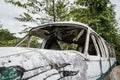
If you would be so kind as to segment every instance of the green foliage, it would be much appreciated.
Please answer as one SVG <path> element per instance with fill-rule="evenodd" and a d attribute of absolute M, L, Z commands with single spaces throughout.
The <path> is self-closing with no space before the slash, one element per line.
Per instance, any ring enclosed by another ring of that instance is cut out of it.
<path fill-rule="evenodd" d="M 6 29 L 0 29 L 0 46 L 3 46 L 1 47 L 6 46 L 14 46 L 15 44 L 19 39 L 16 37 L 15 37 L 13 33 L 11 33 Z"/>
<path fill-rule="evenodd" d="M 34 21 L 32 17 L 27 13 L 24 12 L 22 16 L 21 14 L 20 17 L 15 17 L 15 19 L 16 19 L 23 22 L 29 22 L 27 21 L 31 22 Z"/>
<path fill-rule="evenodd" d="M 39 37 L 31 36 L 30 38 L 23 41 L 19 46 L 21 47 L 25 47 L 36 48 L 40 48 L 41 46 L 41 44 L 37 41 L 39 40 L 43 40 Z"/>
<path fill-rule="evenodd" d="M 0 39 L 0 47 L 6 47 L 11 46 L 15 46 L 15 44 L 21 39 L 15 39 L 11 40 L 5 40 L 1 41 Z"/>
<path fill-rule="evenodd" d="M 52 21 L 61 21 L 68 20 L 69 11 L 69 7 L 68 4 L 69 6 L 69 1 L 67 0 L 25 0 L 27 1 L 19 0 L 20 1 L 12 0 L 5 0 L 5 2 L 10 3 L 16 6 L 21 7 L 27 10 L 27 12 L 25 12 L 21 15 L 18 17 L 14 17 L 20 21 L 26 22 L 30 21 L 38 23 L 38 24 L 47 22 Z M 38 17 L 35 17 L 36 16 Z"/>
<path fill-rule="evenodd" d="M 117 36 L 119 37 L 115 37 L 114 40 L 114 46 L 117 59 L 117 64 L 119 64 L 120 66 L 120 35 Z"/>
<path fill-rule="evenodd" d="M 30 40 L 30 47 L 35 48 L 40 48 L 40 45 L 37 40 L 41 40 L 41 38 L 39 37 L 32 36 Z"/>
<path fill-rule="evenodd" d="M 15 37 L 14 35 L 13 37 L 14 33 L 10 33 L 7 29 L 0 29 L 0 38 L 1 42 L 3 40 L 11 40 L 17 38 Z"/>

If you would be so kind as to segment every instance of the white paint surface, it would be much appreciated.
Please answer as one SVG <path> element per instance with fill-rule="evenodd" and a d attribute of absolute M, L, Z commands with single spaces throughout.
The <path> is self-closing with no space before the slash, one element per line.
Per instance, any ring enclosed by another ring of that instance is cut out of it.
<path fill-rule="evenodd" d="M 29 79 L 30 80 L 45 80 L 45 79 L 46 78 L 46 80 L 55 80 L 59 79 L 59 78 L 64 75 L 60 73 L 55 75 L 52 74 L 57 73 L 60 71 L 74 71 L 79 72 L 76 75 L 72 76 L 67 76 L 60 80 L 85 80 L 87 79 L 86 75 L 87 65 L 83 57 L 80 55 L 75 51 L 65 51 L 49 50 L 41 49 L 25 48 L 21 48 L 3 47 L 4 48 L 0 48 L 0 54 L 2 54 L 0 58 L 0 67 L 18 66 L 20 66 L 26 70 L 28 70 L 42 66 L 44 67 L 42 67 L 31 71 L 25 72 L 25 73 L 23 77 L 24 78 L 26 78 L 32 76 L 36 74 L 41 73 L 41 74 L 38 75 Z M 62 68 L 56 69 L 57 68 L 52 68 L 50 65 L 58 64 L 56 65 L 59 66 L 64 63 L 68 63 L 71 65 L 68 65 Z M 44 72 L 44 73 L 43 73 L 40 72 Z M 43 71 L 47 71 L 45 72 Z M 47 79 L 46 77 L 48 77 Z M 6 54 L 3 54 L 4 53 Z M 53 76 L 50 76 L 51 75 Z"/>

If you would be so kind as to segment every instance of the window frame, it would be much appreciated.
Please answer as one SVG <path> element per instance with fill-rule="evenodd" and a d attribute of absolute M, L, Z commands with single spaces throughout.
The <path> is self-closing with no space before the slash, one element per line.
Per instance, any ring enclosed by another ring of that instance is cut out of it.
<path fill-rule="evenodd" d="M 100 52 L 96 41 L 95 38 L 94 34 L 92 33 L 91 32 L 89 36 L 89 40 L 90 42 L 90 36 L 93 42 L 94 47 L 96 51 L 96 55 L 90 55 L 87 49 L 87 52 L 89 56 L 100 56 Z M 88 50 L 89 48 L 89 43 L 88 44 Z"/>
<path fill-rule="evenodd" d="M 97 40 L 96 39 L 99 49 L 101 59 L 102 58 L 107 58 L 107 54 L 105 48 L 105 44 L 103 42 L 101 37 L 97 35 L 93 34 Z"/>

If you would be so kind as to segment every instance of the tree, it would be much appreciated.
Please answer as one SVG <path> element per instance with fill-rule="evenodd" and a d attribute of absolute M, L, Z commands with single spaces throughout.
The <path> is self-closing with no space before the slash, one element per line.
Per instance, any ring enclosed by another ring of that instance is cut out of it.
<path fill-rule="evenodd" d="M 111 4 L 109 0 L 103 0 L 105 1 L 97 0 L 93 1 L 95 0 L 76 0 L 75 3 L 77 7 L 73 8 L 73 10 L 71 10 L 71 14 L 72 14 L 74 20 L 77 21 L 85 23 L 92 27 L 97 32 L 101 35 L 104 33 L 100 33 L 104 31 L 103 29 L 107 30 L 112 28 L 113 26 L 114 30 L 116 25 L 115 16 L 115 12 L 113 10 L 114 6 Z M 107 37 L 102 36 L 105 38 Z"/>
<path fill-rule="evenodd" d="M 30 21 L 35 22 L 38 24 L 47 22 L 60 21 L 67 20 L 68 18 L 68 16 L 65 16 L 69 14 L 69 1 L 67 0 L 25 0 L 27 1 L 21 0 L 17 1 L 15 0 L 4 0 L 8 3 L 12 3 L 12 4 L 17 6 L 20 7 L 21 7 L 27 10 L 27 12 L 25 12 L 21 15 L 19 16 L 21 17 L 16 17 L 16 19 L 18 19 L 20 21 L 26 22 Z"/>
<path fill-rule="evenodd" d="M 2 24 L 0 20 L 0 29 L 1 29 L 3 25 Z"/>
<path fill-rule="evenodd" d="M 11 32 L 7 29 L 3 29 L 2 27 L 2 24 L 0 24 L 1 25 L 0 30 L 0 46 L 13 46 L 18 40 L 18 38 L 14 36 L 14 33 L 9 33 Z"/>
<path fill-rule="evenodd" d="M 118 32 L 117 23 L 115 19 L 115 12 L 113 11 L 114 7 L 109 0 L 76 0 L 74 3 L 77 5 L 74 7 L 73 8 L 71 11 L 71 15 L 72 15 L 74 20 L 77 21 L 79 21 L 87 24 L 91 27 L 98 33 L 108 42 L 115 48 L 117 56 L 117 61 L 119 65 L 120 63 L 120 48 L 119 50 L 120 42 L 120 37 L 118 36 Z"/>
<path fill-rule="evenodd" d="M 15 38 L 15 35 L 14 37 L 12 32 L 11 34 L 7 29 L 0 29 L 0 40 L 11 40 Z"/>

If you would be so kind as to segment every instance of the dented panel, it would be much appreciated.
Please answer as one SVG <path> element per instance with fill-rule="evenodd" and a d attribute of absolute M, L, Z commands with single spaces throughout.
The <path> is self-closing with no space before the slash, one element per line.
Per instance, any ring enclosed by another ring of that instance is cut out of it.
<path fill-rule="evenodd" d="M 6 78 L 6 76 L 4 74 L 8 74 L 7 78 L 10 79 L 16 79 L 27 80 L 25 79 L 34 80 L 63 80 L 61 79 L 68 80 L 86 80 L 87 77 L 86 76 L 87 65 L 84 58 L 80 55 L 74 51 L 59 51 L 51 50 L 39 49 L 41 50 L 35 49 L 28 49 L 30 48 L 26 49 L 25 53 L 22 51 L 17 54 L 6 56 L 0 58 L 0 69 L 2 69 L 2 71 L 0 72 L 5 73 L 1 75 L 2 77 Z M 9 52 L 14 52 L 14 51 L 18 52 L 13 48 L 10 49 L 13 49 Z M 13 78 L 8 78 L 11 76 Z M 23 50 L 20 48 L 19 48 L 19 49 Z M 13 74 L 10 73 L 12 72 Z M 7 49 L 9 49 L 8 47 Z M 26 52 L 27 51 L 29 52 Z"/>

